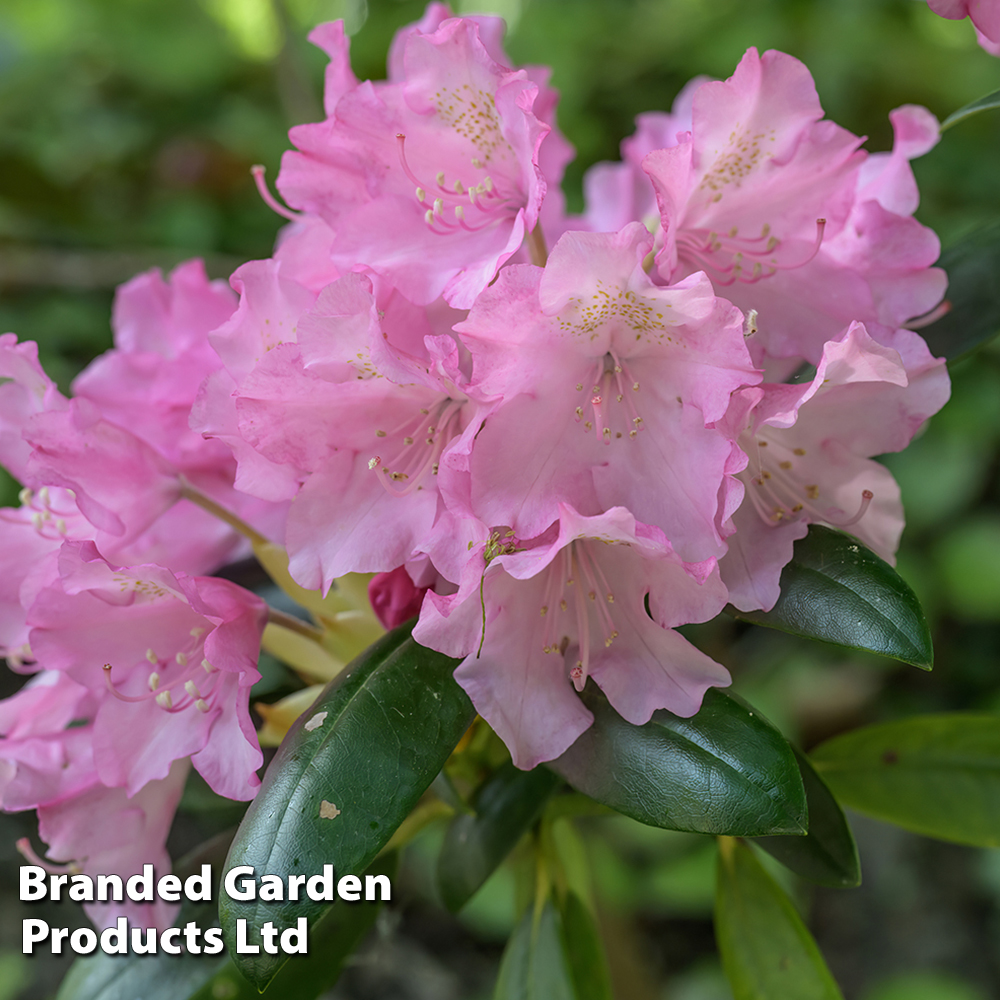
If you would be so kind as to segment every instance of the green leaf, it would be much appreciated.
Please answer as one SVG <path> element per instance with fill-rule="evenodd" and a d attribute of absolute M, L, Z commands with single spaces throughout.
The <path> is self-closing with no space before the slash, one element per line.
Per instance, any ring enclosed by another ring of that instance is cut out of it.
<path fill-rule="evenodd" d="M 559 778 L 545 767 L 523 772 L 508 761 L 487 779 L 476 793 L 473 813 L 456 815 L 447 831 L 439 859 L 437 874 L 441 899 L 453 913 L 460 909 L 482 885 L 536 820 L 550 795 L 559 784 Z"/>
<path fill-rule="evenodd" d="M 310 931 L 308 955 L 293 955 L 274 978 L 269 988 L 280 1000 L 312 1000 L 334 985 L 339 978 L 345 961 L 362 942 L 374 923 L 381 907 L 380 903 L 355 905 L 339 903 L 331 907 Z M 203 988 L 191 996 L 188 1000 L 258 1000 L 260 994 L 240 973 L 230 960 Z M 366 875 L 386 874 L 391 880 L 396 873 L 398 854 L 391 852 L 379 857 L 366 871 Z"/>
<path fill-rule="evenodd" d="M 258 875 L 319 874 L 325 863 L 333 864 L 336 878 L 364 871 L 420 799 L 473 719 L 476 711 L 451 676 L 457 661 L 415 643 L 409 636 L 412 623 L 394 630 L 359 656 L 321 695 L 313 707 L 295 722 L 269 767 L 260 790 L 239 828 L 227 861 L 227 870 L 239 865 L 252 865 Z M 311 925 L 329 904 L 304 900 L 279 903 L 238 901 L 221 892 L 220 915 L 228 943 L 235 939 L 237 918 L 248 920 L 248 940 L 255 944 L 256 931 L 269 920 L 279 928 L 294 926 L 297 917 L 306 917 Z M 242 974 L 261 990 L 269 983 L 288 956 L 262 953 L 238 956 L 234 959 Z"/>
<path fill-rule="evenodd" d="M 915 594 L 896 571 L 851 535 L 814 523 L 806 537 L 796 542 L 793 557 L 781 572 L 781 596 L 771 612 L 729 610 L 737 618 L 804 637 L 883 655 L 929 670 L 933 663 L 933 649 L 929 628 Z"/>
<path fill-rule="evenodd" d="M 649 825 L 675 830 L 754 836 L 777 833 L 805 833 L 807 816 L 805 794 L 793 750 L 777 730 L 742 699 L 711 687 L 706 693 L 701 710 L 693 718 L 682 718 L 663 710 L 655 712 L 647 725 L 635 726 L 621 718 L 594 684 L 587 684 L 582 697 L 596 719 L 564 755 L 549 764 L 576 789 L 622 813 Z"/>
<path fill-rule="evenodd" d="M 150 956 L 134 955 L 110 956 L 101 952 L 75 960 L 61 985 L 55 1000 L 135 1000 L 138 996 L 145 1000 L 183 1000 L 194 995 L 211 982 L 220 969 L 230 963 L 224 952 L 218 956 L 188 955 L 171 956 L 161 952 Z M 214 908 L 203 904 L 195 907 L 188 903 L 181 911 L 180 926 L 200 916 L 199 923 L 206 927 L 211 925 Z"/>
<path fill-rule="evenodd" d="M 1000 108 L 1000 89 L 974 101 L 949 115 L 941 124 L 939 131 L 943 132 L 958 123 L 982 111 Z"/>
<path fill-rule="evenodd" d="M 609 970 L 603 944 L 597 927 L 589 909 L 576 892 L 568 890 L 557 903 L 560 918 L 562 943 L 575 993 L 576 1000 L 612 1000 L 612 994 Z"/>
<path fill-rule="evenodd" d="M 571 974 L 563 948 L 559 916 L 551 901 L 547 900 L 539 912 L 529 909 L 515 929 L 504 952 L 493 1000 L 577 1000 Z"/>
<path fill-rule="evenodd" d="M 812 762 L 840 801 L 851 808 L 921 834 L 963 844 L 988 847 L 1000 847 L 1000 715 L 955 713 L 920 716 L 861 728 L 829 740 L 812 752 Z"/>
<path fill-rule="evenodd" d="M 795 750 L 805 789 L 808 807 L 809 827 L 807 836 L 784 836 L 757 838 L 754 842 L 799 876 L 822 885 L 834 887 L 853 887 L 861 884 L 861 872 L 857 848 L 851 831 L 840 805 L 804 755 Z"/>
<path fill-rule="evenodd" d="M 720 843 L 716 896 L 715 929 L 721 959 L 735 1000 L 842 1000 L 842 994 L 831 975 L 815 942 L 788 897 L 760 865 L 749 847 L 737 841 L 723 838 Z"/>
<path fill-rule="evenodd" d="M 1000 268 L 1000 221 L 994 220 L 969 234 L 944 250 L 938 263 L 947 272 L 949 281 L 947 296 L 952 308 L 943 317 L 919 330 L 934 355 L 954 360 L 974 349 L 1000 332 L 1000 290 L 997 279 Z"/>

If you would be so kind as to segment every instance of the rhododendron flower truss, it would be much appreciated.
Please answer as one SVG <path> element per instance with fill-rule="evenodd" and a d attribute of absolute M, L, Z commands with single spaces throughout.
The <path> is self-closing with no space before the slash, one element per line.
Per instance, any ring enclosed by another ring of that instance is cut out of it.
<path fill-rule="evenodd" d="M 661 215 L 657 266 L 662 279 L 672 281 L 704 269 L 718 289 L 742 309 L 758 312 L 756 345 L 772 357 L 802 357 L 817 364 L 823 345 L 853 320 L 896 328 L 932 309 L 944 294 L 944 273 L 930 267 L 940 253 L 936 236 L 912 218 L 917 192 L 907 160 L 928 150 L 937 142 L 937 121 L 924 108 L 908 107 L 892 113 L 897 145 L 892 157 L 867 158 L 859 149 L 861 139 L 825 120 L 810 73 L 797 59 L 779 52 L 749 50 L 729 81 L 704 83 L 693 92 L 690 130 L 673 145 L 649 153 L 641 163 L 654 185 Z"/>
<path fill-rule="evenodd" d="M 557 243 L 545 268 L 510 265 L 480 297 L 466 321 L 456 327 L 473 358 L 472 386 L 484 396 L 504 400 L 475 439 L 470 462 L 472 511 L 487 524 L 509 524 L 520 537 L 537 537 L 558 515 L 558 504 L 567 502 L 588 515 L 622 504 L 641 521 L 661 528 L 682 558 L 699 561 L 725 551 L 715 520 L 732 444 L 724 435 L 706 425 L 722 418 L 734 389 L 759 381 L 744 343 L 742 317 L 727 301 L 717 298 L 704 275 L 695 275 L 668 289 L 653 285 L 642 267 L 653 241 L 642 225 L 635 222 L 617 234 L 568 233 Z"/>
<path fill-rule="evenodd" d="M 551 116 L 556 99 L 544 86 L 544 73 L 535 82 L 525 70 L 511 70 L 498 45 L 503 22 L 489 18 L 442 18 L 443 8 L 433 7 L 423 25 L 410 28 L 399 38 L 389 63 L 389 82 L 351 85 L 346 40 L 326 25 L 312 37 L 331 54 L 327 99 L 328 121 L 294 128 L 290 134 L 299 151 L 286 153 L 277 185 L 290 205 L 323 218 L 333 229 L 332 261 L 345 271 L 362 263 L 384 276 L 413 301 L 427 304 L 442 295 L 455 307 L 467 308 L 537 223 L 548 184 L 558 188 L 568 146 L 557 139 L 555 155 L 545 156 L 547 177 L 541 172 L 542 148 L 552 128 L 538 115 Z"/>
<path fill-rule="evenodd" d="M 705 688 L 729 684 L 729 673 L 671 629 L 675 625 L 712 618 L 727 601 L 714 560 L 692 565 L 682 563 L 659 530 L 640 524 L 620 506 L 596 517 L 583 517 L 566 505 L 559 506 L 559 522 L 535 539 L 521 540 L 509 529 L 497 529 L 472 551 L 457 593 L 445 597 L 429 591 L 413 636 L 424 644 L 464 659 L 454 674 L 481 714 L 506 743 L 517 766 L 526 769 L 561 755 L 594 720 L 576 694 L 592 676 L 620 714 L 634 724 L 646 723 L 655 709 L 666 708 L 682 717 L 697 713 Z"/>
<path fill-rule="evenodd" d="M 67 543 L 60 552 L 58 581 L 40 592 L 28 613 L 31 651 L 41 666 L 64 671 L 101 700 L 94 722 L 94 761 L 103 784 L 124 787 L 132 795 L 151 780 L 165 778 L 172 762 L 191 755 L 195 768 L 217 792 L 233 799 L 251 799 L 259 782 L 255 772 L 262 760 L 248 706 L 249 689 L 260 676 L 255 666 L 267 608 L 258 597 L 223 579 L 179 576 L 155 565 L 119 568 L 104 561 L 91 542 Z"/>
<path fill-rule="evenodd" d="M 729 540 L 729 551 L 719 564 L 732 603 L 742 610 L 770 609 L 778 599 L 780 570 L 792 557 L 793 542 L 806 534 L 809 523 L 822 522 L 850 532 L 891 563 L 904 525 L 898 487 L 887 469 L 869 458 L 904 448 L 925 420 L 948 400 L 949 382 L 944 362 L 932 358 L 919 335 L 899 329 L 893 339 L 896 350 L 874 342 L 861 324 L 853 324 L 841 339 L 827 344 L 813 381 L 800 385 L 766 385 L 737 392 L 727 419 L 750 463 L 740 475 L 747 497 L 732 518 L 737 531 Z"/>

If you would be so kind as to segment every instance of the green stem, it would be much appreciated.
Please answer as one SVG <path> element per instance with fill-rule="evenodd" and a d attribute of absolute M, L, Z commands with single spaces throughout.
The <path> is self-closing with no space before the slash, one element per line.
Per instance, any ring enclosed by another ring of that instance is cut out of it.
<path fill-rule="evenodd" d="M 219 519 L 226 523 L 243 535 L 255 545 L 267 544 L 269 540 L 236 515 L 219 504 L 192 484 L 185 476 L 181 475 L 179 479 L 182 497 L 189 500 Z"/>

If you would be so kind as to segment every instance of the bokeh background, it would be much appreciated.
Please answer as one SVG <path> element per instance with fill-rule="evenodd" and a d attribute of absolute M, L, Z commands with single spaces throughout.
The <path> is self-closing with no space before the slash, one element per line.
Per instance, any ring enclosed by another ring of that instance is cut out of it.
<path fill-rule="evenodd" d="M 317 21 L 345 17 L 358 77 L 384 77 L 384 54 L 395 28 L 421 16 L 418 0 L 0 0 L 0 328 L 39 342 L 43 363 L 65 392 L 82 365 L 110 346 L 109 316 L 114 286 L 141 270 L 202 255 L 212 276 L 225 277 L 245 259 L 267 256 L 281 221 L 260 202 L 250 178 L 250 165 L 263 162 L 274 180 L 290 125 L 319 118 L 323 57 L 304 37 Z M 811 67 L 827 114 L 882 151 L 892 144 L 887 112 L 904 102 L 924 104 L 940 117 L 1000 86 L 1000 62 L 978 50 L 970 24 L 937 18 L 922 0 L 498 0 L 491 6 L 460 2 L 457 11 L 489 10 L 506 16 L 511 59 L 552 65 L 562 97 L 558 120 L 579 153 L 564 182 L 571 209 L 580 209 L 582 172 L 597 160 L 615 158 L 637 112 L 665 108 L 693 74 L 728 77 L 748 45 L 789 51 Z M 952 365 L 954 398 L 906 453 L 885 459 L 902 484 L 909 519 L 898 564 L 933 619 L 937 660 L 933 674 L 725 621 L 689 630 L 692 638 L 731 668 L 737 688 L 804 747 L 855 725 L 920 712 L 974 709 L 1000 712 L 1000 351 L 989 347 Z M 818 890 L 782 876 L 806 915 L 848 1000 L 989 1000 L 1000 995 L 1000 853 L 937 843 L 855 816 L 865 883 L 857 890 Z M 620 1000 L 729 1000 L 715 955 L 711 919 L 715 849 L 712 840 L 648 829 L 623 819 L 593 819 L 581 825 L 591 856 L 615 987 Z M 397 885 L 399 897 L 332 995 L 339 1000 L 471 1000 L 489 997 L 502 945 L 515 919 L 513 874 L 502 869 L 456 920 L 435 904 L 432 875 L 441 832 L 431 829 L 409 849 Z M 992 111 L 961 124 L 914 166 L 923 196 L 918 218 L 937 230 L 946 246 L 1000 215 L 1000 113 Z M 31 816 L 0 816 L 0 999 L 51 997 L 69 962 L 21 956 L 14 839 L 33 830 Z M 192 785 L 171 839 L 174 857 L 237 821 L 241 810 Z M 16 483 L 0 479 L 2 503 L 16 503 Z M 62 925 L 82 920 L 65 905 L 51 916 Z M 2 694 L 18 682 L 8 674 Z"/>

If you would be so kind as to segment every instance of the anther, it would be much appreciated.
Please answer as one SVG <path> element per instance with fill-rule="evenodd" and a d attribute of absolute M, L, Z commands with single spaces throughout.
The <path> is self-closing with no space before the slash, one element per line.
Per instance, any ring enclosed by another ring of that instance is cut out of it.
<path fill-rule="evenodd" d="M 184 685 L 184 689 L 188 695 L 189 695 L 193 698 L 201 698 L 201 693 L 195 684 L 192 680 L 187 680 Z"/>
<path fill-rule="evenodd" d="M 154 665 L 158 664 L 159 660 L 152 648 L 148 648 L 145 654 L 146 659 L 152 664 Z"/>
<path fill-rule="evenodd" d="M 158 689 L 160 682 L 160 674 L 154 671 L 149 675 L 148 684 L 150 691 L 155 691 Z"/>
<path fill-rule="evenodd" d="M 179 666 L 187 666 L 188 658 L 186 654 L 182 652 L 178 652 L 175 656 L 175 660 Z"/>
<path fill-rule="evenodd" d="M 426 193 L 424 189 L 418 186 L 415 191 L 416 197 L 419 202 L 424 202 L 426 197 Z"/>
<path fill-rule="evenodd" d="M 172 709 L 173 705 L 172 698 L 168 689 L 157 694 L 155 698 L 156 703 L 162 708 L 168 710 Z"/>
<path fill-rule="evenodd" d="M 18 495 L 18 498 L 21 505 L 26 506 L 30 504 L 34 496 L 33 491 L 29 488 L 26 487 L 21 489 Z"/>
<path fill-rule="evenodd" d="M 201 665 L 205 672 L 209 674 L 215 671 L 216 668 L 206 658 L 201 661 Z"/>
<path fill-rule="evenodd" d="M 380 456 L 375 456 L 369 460 L 368 464 L 369 470 L 373 470 L 381 465 L 381 460 Z"/>
<path fill-rule="evenodd" d="M 208 703 L 203 699 L 200 698 L 195 701 L 195 708 L 202 713 L 206 713 L 210 711 L 210 707 Z"/>

